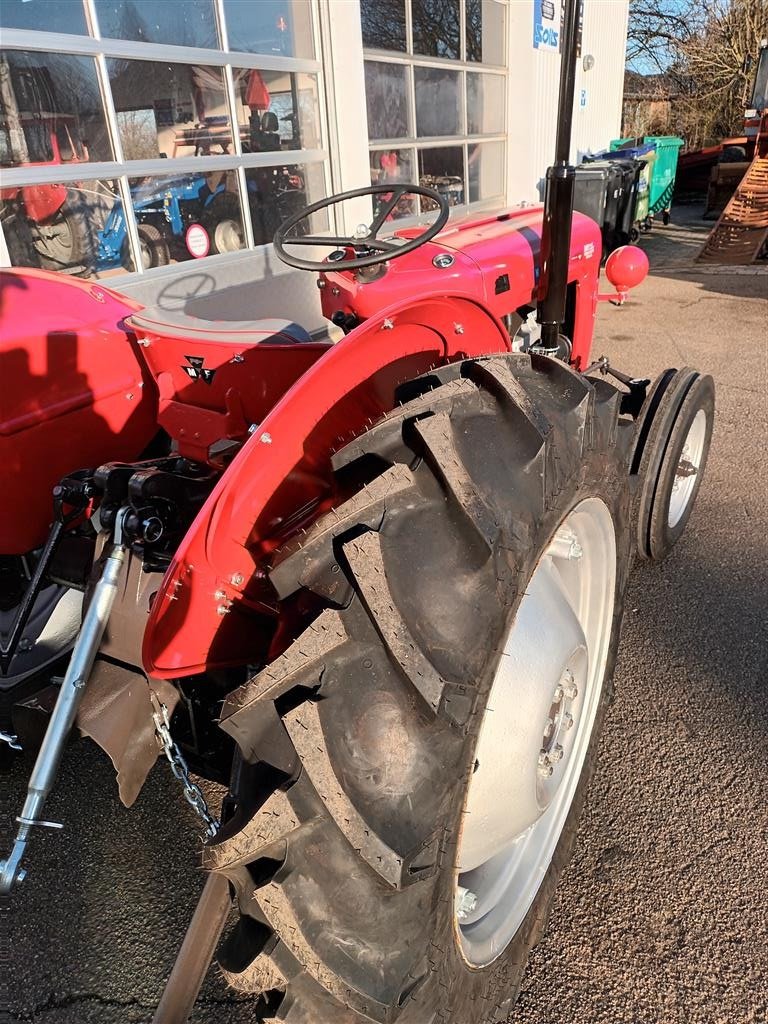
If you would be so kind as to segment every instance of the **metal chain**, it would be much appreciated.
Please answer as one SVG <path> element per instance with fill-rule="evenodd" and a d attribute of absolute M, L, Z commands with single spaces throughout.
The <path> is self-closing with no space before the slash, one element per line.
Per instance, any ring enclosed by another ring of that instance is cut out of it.
<path fill-rule="evenodd" d="M 14 734 L 0 731 L 0 742 L 5 742 L 12 749 L 20 751 L 22 750 L 22 746 L 18 743 L 18 737 Z"/>
<path fill-rule="evenodd" d="M 159 699 L 155 693 L 151 692 L 150 697 L 153 708 L 153 718 L 156 732 L 166 757 L 170 763 L 173 774 L 182 784 L 184 797 L 205 825 L 205 836 L 211 840 L 215 837 L 220 827 L 220 823 L 211 813 L 201 788 L 191 780 L 186 762 L 177 744 L 170 733 L 168 709 Z"/>

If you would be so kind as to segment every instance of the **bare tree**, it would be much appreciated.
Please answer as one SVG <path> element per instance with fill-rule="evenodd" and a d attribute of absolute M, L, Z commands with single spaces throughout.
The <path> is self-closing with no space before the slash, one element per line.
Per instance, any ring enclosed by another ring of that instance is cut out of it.
<path fill-rule="evenodd" d="M 665 88 L 674 95 L 669 106 L 668 130 L 683 136 L 690 149 L 729 135 L 741 135 L 745 105 L 751 81 L 751 62 L 756 57 L 761 40 L 768 35 L 768 2 L 764 0 L 631 0 L 627 50 L 628 65 L 646 73 L 663 75 Z"/>

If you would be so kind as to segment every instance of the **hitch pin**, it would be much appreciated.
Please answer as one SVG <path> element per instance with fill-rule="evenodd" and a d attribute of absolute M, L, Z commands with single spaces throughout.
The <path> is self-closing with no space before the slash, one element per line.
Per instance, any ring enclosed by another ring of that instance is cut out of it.
<path fill-rule="evenodd" d="M 41 812 L 54 783 L 66 740 L 72 727 L 117 594 L 117 588 L 128 545 L 123 530 L 128 507 L 119 509 L 115 522 L 113 545 L 97 584 L 77 638 L 28 786 L 27 797 L 21 814 L 16 819 L 19 826 L 12 850 L 7 859 L 0 862 L 0 896 L 8 895 L 16 883 L 23 881 L 26 873 L 21 865 L 31 829 L 37 827 L 62 828 L 62 824 L 41 819 Z"/>

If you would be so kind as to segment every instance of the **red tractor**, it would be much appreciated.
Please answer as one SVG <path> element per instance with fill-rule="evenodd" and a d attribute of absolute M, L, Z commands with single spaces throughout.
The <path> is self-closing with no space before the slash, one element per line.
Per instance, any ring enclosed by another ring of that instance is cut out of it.
<path fill-rule="evenodd" d="M 505 1021 L 572 847 L 611 687 L 632 548 L 643 558 L 664 558 L 687 523 L 704 471 L 714 414 L 713 381 L 689 369 L 668 370 L 651 385 L 590 357 L 601 253 L 599 225 L 572 211 L 573 173 L 568 157 L 578 3 L 567 3 L 558 147 L 543 207 L 447 224 L 447 199 L 420 186 L 386 184 L 323 200 L 287 220 L 275 237 L 276 252 L 292 266 L 317 272 L 324 314 L 345 333 L 338 343 L 314 341 L 297 325 L 278 321 L 213 323 L 131 304 L 102 287 L 31 270 L 3 274 L 3 402 L 0 441 L 3 493 L 3 676 L 6 740 L 27 748 L 39 709 L 52 708 L 11 852 L 0 866 L 4 895 L 22 881 L 27 842 L 40 825 L 66 739 L 75 724 L 107 750 L 117 767 L 121 796 L 130 804 L 161 750 L 205 824 L 208 882 L 156 1017 L 165 1024 L 186 1019 L 232 902 L 239 914 L 216 954 L 228 981 L 255 996 L 263 1018 L 300 1024 Z M 312 214 L 345 200 L 385 194 L 372 221 L 345 238 L 301 234 Z M 607 269 L 620 301 L 648 270 L 644 255 L 629 247 L 613 255 Z M 432 225 L 393 232 L 387 213 L 409 193 L 438 207 Z M 187 767 L 229 786 L 218 821 Z M 64 677 L 40 692 L 54 655 L 75 642 Z M 319 262 L 297 258 L 297 245 L 336 247 Z M 57 609 L 69 599 L 67 630 L 48 629 Z"/>

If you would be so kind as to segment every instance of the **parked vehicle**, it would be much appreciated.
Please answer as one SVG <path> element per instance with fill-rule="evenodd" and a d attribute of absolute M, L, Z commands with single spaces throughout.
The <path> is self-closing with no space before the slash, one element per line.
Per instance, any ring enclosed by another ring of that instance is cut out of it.
<path fill-rule="evenodd" d="M 33 772 L 13 848 L 0 866 L 0 893 L 9 894 L 24 878 L 23 864 L 73 722 L 110 752 L 126 804 L 134 800 L 161 745 L 205 827 L 206 890 L 156 1020 L 182 1020 L 192 1004 L 234 896 L 236 919 L 217 952 L 226 979 L 258 998 L 257 1012 L 275 1020 L 324 1024 L 380 1022 L 478 1024 L 506 1019 L 572 848 L 610 692 L 632 549 L 642 558 L 663 559 L 687 524 L 704 470 L 714 414 L 713 381 L 691 369 L 668 369 L 652 383 L 590 356 L 601 259 L 601 227 L 572 209 L 574 169 L 568 164 L 579 4 L 565 0 L 559 137 L 543 206 L 448 223 L 449 197 L 420 185 L 383 183 L 328 198 L 292 213 L 275 234 L 275 253 L 292 268 L 316 272 L 324 315 L 345 333 L 340 342 L 316 341 L 292 322 L 207 323 L 177 310 L 139 307 L 104 288 L 27 269 L 3 273 L 3 347 L 11 385 L 0 428 L 0 483 L 11 500 L 3 542 L 8 612 L 1 662 L 7 738 L 28 747 L 30 662 L 21 697 L 14 693 L 16 665 L 45 646 L 36 615 L 48 585 L 85 597 L 85 612 Z M 349 199 L 380 200 L 370 225 L 347 235 L 313 235 L 310 218 Z M 619 304 L 648 271 L 645 254 L 627 246 L 611 255 L 605 269 Z M 407 197 L 435 205 L 426 223 L 393 234 L 387 215 Z M 219 822 L 188 775 L 188 767 L 229 787 Z M 329 246 L 337 247 L 322 261 L 297 256 L 297 247 Z M 46 498 L 54 490 L 53 529 Z"/>
<path fill-rule="evenodd" d="M 200 221 L 213 196 L 203 175 L 187 176 L 159 182 L 152 179 L 132 189 L 132 203 L 137 217 L 142 259 L 145 268 L 167 265 L 171 260 L 172 246 L 183 245 L 184 234 L 189 225 Z M 118 266 L 131 267 L 132 263 L 125 215 L 121 199 L 117 197 L 103 229 L 99 234 L 96 269 L 101 271 Z"/>

